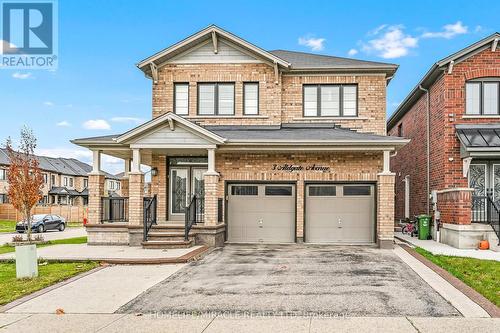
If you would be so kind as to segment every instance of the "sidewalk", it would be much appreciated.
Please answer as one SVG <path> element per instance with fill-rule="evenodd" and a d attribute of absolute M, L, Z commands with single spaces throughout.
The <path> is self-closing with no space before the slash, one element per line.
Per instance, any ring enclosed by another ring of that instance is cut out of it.
<path fill-rule="evenodd" d="M 435 255 L 442 255 L 463 257 L 467 257 L 486 260 L 491 260 L 500 261 L 500 252 L 497 252 L 489 250 L 461 249 L 458 249 L 443 243 L 439 243 L 433 240 L 420 240 L 416 237 L 411 237 L 408 235 L 404 235 L 400 232 L 396 232 L 395 237 L 416 247 L 422 248 L 430 252 Z"/>
<path fill-rule="evenodd" d="M 190 248 L 180 249 L 144 249 L 141 247 L 119 246 L 90 246 L 86 244 L 59 244 L 36 249 L 38 257 L 48 260 L 75 261 L 85 261 L 89 260 L 104 261 L 110 263 L 122 263 L 126 264 L 143 263 L 181 263 L 186 262 L 194 256 L 204 252 L 207 248 L 203 246 L 194 246 Z M 15 252 L 0 255 L 0 260 L 15 259 Z"/>
<path fill-rule="evenodd" d="M 221 333 L 226 332 L 252 333 L 257 332 L 365 332 L 403 333 L 425 332 L 493 332 L 497 330 L 500 324 L 500 319 L 482 318 L 445 318 L 383 317 L 379 318 L 369 317 L 345 317 L 331 318 L 309 317 L 261 317 L 257 318 L 209 316 L 203 317 L 173 317 L 149 315 L 97 314 L 67 314 L 63 315 L 47 314 L 0 314 L 0 331 L 5 332 L 119 332 L 215 332 Z"/>

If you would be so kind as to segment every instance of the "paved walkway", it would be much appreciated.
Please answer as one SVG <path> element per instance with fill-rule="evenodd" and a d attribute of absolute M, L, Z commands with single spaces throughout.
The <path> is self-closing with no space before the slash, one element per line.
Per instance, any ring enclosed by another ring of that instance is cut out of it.
<path fill-rule="evenodd" d="M 230 332 L 248 333 L 261 332 L 350 332 L 419 333 L 450 332 L 456 333 L 467 332 L 496 332 L 500 326 L 500 319 L 484 318 L 434 318 L 412 317 L 342 317 L 332 318 L 310 317 L 265 317 L 259 318 L 216 316 L 173 318 L 169 317 L 146 315 L 141 316 L 117 314 L 67 314 L 63 315 L 47 314 L 0 314 L 0 332 L 55 332 L 117 332 L 121 333 L 128 332 L 215 332 L 219 333 Z"/>
<path fill-rule="evenodd" d="M 9 313 L 41 313 L 54 314 L 57 309 L 63 309 L 65 313 L 90 313 L 109 314 L 113 313 L 121 306 L 156 284 L 167 278 L 182 268 L 185 264 L 176 264 L 172 265 L 125 265 L 109 266 L 94 272 L 25 302 L 7 311 Z"/>
<path fill-rule="evenodd" d="M 416 237 L 411 237 L 408 235 L 403 235 L 400 231 L 394 235 L 398 238 L 413 245 L 413 246 L 420 247 L 436 255 L 442 255 L 453 256 L 466 257 L 489 260 L 493 260 L 500 261 L 500 252 L 497 252 L 489 250 L 461 249 L 458 249 L 443 243 L 439 243 L 433 240 L 420 240 Z"/>
<path fill-rule="evenodd" d="M 85 228 L 71 228 L 67 227 L 64 232 L 54 231 L 50 230 L 42 234 L 45 240 L 51 240 L 64 239 L 78 237 L 87 236 Z M 18 235 L 23 235 L 24 238 L 27 235 L 15 233 L 0 233 L 0 245 L 11 242 L 13 236 Z M 34 236 L 39 235 L 36 233 L 31 234 Z"/>
<path fill-rule="evenodd" d="M 148 260 L 172 258 L 177 258 L 185 255 L 202 247 L 196 246 L 184 249 L 144 249 L 141 247 L 119 246 L 90 246 L 86 244 L 61 244 L 38 248 L 37 253 L 38 257 L 48 260 L 72 260 L 76 261 L 89 260 L 99 260 L 103 261 L 121 259 L 143 259 Z M 0 255 L 0 259 L 11 259 L 15 258 L 15 252 Z"/>

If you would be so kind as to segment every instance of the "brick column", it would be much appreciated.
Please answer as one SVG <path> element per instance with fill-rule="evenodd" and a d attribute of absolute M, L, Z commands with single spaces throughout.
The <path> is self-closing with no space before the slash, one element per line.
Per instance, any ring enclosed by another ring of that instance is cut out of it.
<path fill-rule="evenodd" d="M 437 191 L 437 209 L 440 213 L 440 220 L 442 223 L 459 224 L 465 225 L 467 224 L 471 224 L 472 214 L 472 196 L 474 189 L 468 188 L 451 188 L 449 189 Z"/>
<path fill-rule="evenodd" d="M 144 176 L 142 172 L 131 172 L 129 175 L 129 225 L 140 226 L 143 224 L 143 209 L 144 187 Z"/>
<path fill-rule="evenodd" d="M 129 183 L 128 174 L 121 179 L 121 196 L 124 197 L 128 197 L 129 195 Z"/>
<path fill-rule="evenodd" d="M 205 173 L 204 178 L 204 188 L 205 192 L 204 213 L 204 225 L 215 225 L 218 223 L 217 208 L 218 210 L 217 190 L 219 178 L 218 174 Z"/>
<path fill-rule="evenodd" d="M 104 195 L 104 190 L 105 176 L 102 174 L 89 174 L 88 197 L 88 224 L 97 224 L 101 223 L 102 207 L 101 203 L 101 199 Z"/>
<path fill-rule="evenodd" d="M 393 248 L 394 236 L 394 196 L 395 174 L 393 173 L 387 172 L 378 174 L 377 189 L 377 240 L 379 248 L 388 249 Z"/>

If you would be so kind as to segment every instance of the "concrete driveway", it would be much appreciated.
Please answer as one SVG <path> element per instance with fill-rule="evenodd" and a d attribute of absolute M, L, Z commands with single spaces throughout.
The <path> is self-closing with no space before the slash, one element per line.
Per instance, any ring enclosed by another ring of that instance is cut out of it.
<path fill-rule="evenodd" d="M 189 265 L 120 308 L 117 312 L 126 313 L 160 312 L 165 313 L 238 313 L 265 314 L 271 312 L 275 314 L 349 316 L 460 316 L 459 312 L 445 300 L 426 283 L 392 251 L 363 247 L 336 247 L 296 245 L 288 246 L 231 245 L 215 251 L 201 261 Z"/>

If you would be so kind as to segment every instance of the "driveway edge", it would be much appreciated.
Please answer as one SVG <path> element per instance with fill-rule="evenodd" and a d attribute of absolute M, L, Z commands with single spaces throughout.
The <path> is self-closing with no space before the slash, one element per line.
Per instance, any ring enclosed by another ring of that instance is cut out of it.
<path fill-rule="evenodd" d="M 432 270 L 457 289 L 465 295 L 475 303 L 477 304 L 493 318 L 500 318 L 500 308 L 494 304 L 472 288 L 467 285 L 459 279 L 447 271 L 432 262 L 417 252 L 411 247 L 405 244 L 399 244 L 399 246 L 407 252 L 426 266 Z"/>

